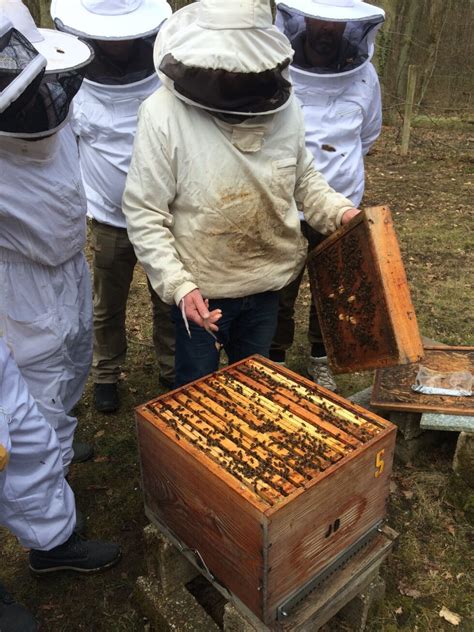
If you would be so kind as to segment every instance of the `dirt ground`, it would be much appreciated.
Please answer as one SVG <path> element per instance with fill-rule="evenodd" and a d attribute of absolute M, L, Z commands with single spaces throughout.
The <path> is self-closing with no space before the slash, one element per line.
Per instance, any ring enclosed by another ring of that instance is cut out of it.
<path fill-rule="evenodd" d="M 151 341 L 151 316 L 144 275 L 137 269 L 129 305 L 129 355 L 121 380 L 122 407 L 116 415 L 95 414 L 91 404 L 90 384 L 77 410 L 79 419 L 78 438 L 95 443 L 95 461 L 73 467 L 70 479 L 80 508 L 86 514 L 89 537 L 114 540 L 123 546 L 123 559 L 115 569 L 94 577 L 78 577 L 66 574 L 36 580 L 27 570 L 27 554 L 11 536 L 1 531 L 2 545 L 0 580 L 36 614 L 44 632 L 97 631 L 115 632 L 149 630 L 149 624 L 134 610 L 131 596 L 137 576 L 144 572 L 142 529 L 147 523 L 143 512 L 133 415 L 133 407 L 160 394 Z M 472 129 L 468 124 L 448 126 L 432 120 L 429 127 L 417 127 L 413 132 L 411 155 L 404 159 L 398 153 L 398 131 L 387 127 L 368 158 L 366 205 L 388 204 L 392 209 L 421 330 L 425 336 L 450 344 L 474 344 L 471 310 L 473 302 L 472 277 L 474 253 L 472 203 Z M 382 571 L 388 586 L 384 605 L 371 620 L 369 631 L 435 632 L 453 629 L 453 625 L 438 615 L 443 606 L 461 617 L 457 630 L 472 631 L 472 527 L 457 503 L 452 481 L 451 465 L 456 436 L 448 432 L 434 447 L 410 464 L 395 463 L 387 522 L 401 534 L 398 547 Z M 289 358 L 289 367 L 303 372 L 308 351 L 305 331 L 309 299 L 307 283 L 299 297 L 297 337 Z M 337 377 L 343 396 L 369 385 L 373 376 L 366 373 Z"/>

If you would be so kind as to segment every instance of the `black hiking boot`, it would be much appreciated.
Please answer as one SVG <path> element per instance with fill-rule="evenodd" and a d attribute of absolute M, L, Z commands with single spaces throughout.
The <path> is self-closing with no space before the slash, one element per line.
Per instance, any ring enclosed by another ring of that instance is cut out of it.
<path fill-rule="evenodd" d="M 73 456 L 70 464 L 82 463 L 87 461 L 91 459 L 94 455 L 94 451 L 93 447 L 89 444 L 81 442 L 74 440 L 72 445 L 73 451 Z"/>
<path fill-rule="evenodd" d="M 75 531 L 65 543 L 54 548 L 49 551 L 31 550 L 29 554 L 29 565 L 32 572 L 36 574 L 42 574 L 66 570 L 84 573 L 91 573 L 106 569 L 114 565 L 119 561 L 121 554 L 120 548 L 117 544 L 93 540 L 83 539 Z"/>
<path fill-rule="evenodd" d="M 36 632 L 38 627 L 32 614 L 21 605 L 17 603 L 14 599 L 6 590 L 2 584 L 0 584 L 0 628 L 1 632 Z"/>
<path fill-rule="evenodd" d="M 105 413 L 113 412 L 117 410 L 119 406 L 118 388 L 117 383 L 96 383 L 94 386 L 94 405 L 97 411 Z"/>

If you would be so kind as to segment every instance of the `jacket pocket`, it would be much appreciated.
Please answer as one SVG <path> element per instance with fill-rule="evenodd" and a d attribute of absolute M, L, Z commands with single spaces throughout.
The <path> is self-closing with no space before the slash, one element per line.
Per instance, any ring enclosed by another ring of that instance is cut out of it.
<path fill-rule="evenodd" d="M 277 212 L 281 217 L 285 217 L 292 203 L 296 181 L 296 157 L 292 157 L 272 162 L 272 192 L 275 197 L 276 207 Z"/>

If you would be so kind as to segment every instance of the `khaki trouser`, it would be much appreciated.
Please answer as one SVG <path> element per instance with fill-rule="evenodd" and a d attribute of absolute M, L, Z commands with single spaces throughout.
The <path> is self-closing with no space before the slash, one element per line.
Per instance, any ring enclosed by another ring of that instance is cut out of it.
<path fill-rule="evenodd" d="M 279 298 L 279 307 L 277 327 L 271 346 L 271 352 L 286 352 L 291 346 L 294 340 L 295 326 L 294 314 L 296 301 L 304 272 L 304 268 L 295 280 L 280 291 Z M 309 320 L 308 337 L 310 344 L 323 344 L 322 335 L 315 305 L 311 296 Z M 301 229 L 308 242 L 308 253 L 322 242 L 325 237 L 310 227 L 307 222 L 301 221 Z"/>
<path fill-rule="evenodd" d="M 133 247 L 128 237 L 126 229 L 118 228 L 92 220 L 92 248 L 94 252 L 93 270 L 94 274 L 94 338 L 92 375 L 95 383 L 115 383 L 119 378 L 121 367 L 125 360 L 127 348 L 126 327 L 125 329 L 126 306 L 135 266 L 137 262 Z M 174 354 L 175 336 L 174 325 L 171 319 L 171 306 L 164 303 L 148 284 L 152 301 L 153 321 L 153 340 L 161 379 L 174 383 Z"/>

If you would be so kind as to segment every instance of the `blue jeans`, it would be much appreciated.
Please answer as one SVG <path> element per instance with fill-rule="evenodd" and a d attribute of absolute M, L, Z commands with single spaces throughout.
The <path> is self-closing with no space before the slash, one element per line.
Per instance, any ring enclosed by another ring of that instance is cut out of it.
<path fill-rule="evenodd" d="M 279 296 L 278 292 L 266 292 L 235 299 L 209 299 L 209 311 L 220 308 L 223 315 L 218 323 L 219 331 L 215 334 L 226 352 L 230 364 L 254 354 L 258 354 L 267 357 L 276 327 L 277 321 Z M 219 352 L 214 339 L 206 330 L 190 321 L 191 339 L 188 335 L 180 309 L 173 307 L 173 317 L 176 326 L 175 377 L 175 387 L 181 386 L 217 370 L 219 363 Z"/>

